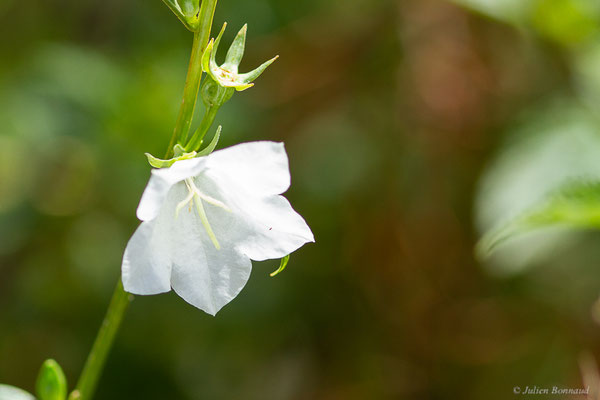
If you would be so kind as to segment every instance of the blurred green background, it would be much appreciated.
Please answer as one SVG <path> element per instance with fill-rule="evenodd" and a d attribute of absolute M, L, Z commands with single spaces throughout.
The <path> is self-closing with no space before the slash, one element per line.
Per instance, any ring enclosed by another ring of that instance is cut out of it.
<path fill-rule="evenodd" d="M 518 212 L 569 177 L 600 178 L 600 3 L 594 0 L 337 0 L 333 1 L 221 0 L 215 18 L 215 30 L 227 20 L 226 43 L 243 23 L 249 22 L 249 41 L 242 67 L 247 70 L 277 53 L 282 57 L 257 81 L 256 87 L 233 97 L 216 121 L 224 126 L 221 147 L 258 139 L 285 141 L 290 160 L 293 185 L 287 196 L 312 227 L 317 241 L 294 254 L 285 273 L 270 279 L 277 262 L 254 263 L 253 275 L 243 292 L 213 319 L 172 294 L 134 299 L 109 359 L 97 399 L 341 399 L 511 399 L 514 385 L 582 387 L 581 354 L 600 356 L 600 320 L 595 303 L 600 292 L 600 234 L 549 230 L 513 241 L 485 264 L 474 260 L 473 247 L 482 232 Z M 170 136 L 181 97 L 192 37 L 159 0 L 20 1 L 0 0 L 0 381 L 32 390 L 38 368 L 46 357 L 59 360 L 73 386 L 97 331 L 116 281 L 125 244 L 137 225 L 135 209 L 150 172 L 143 153 L 162 154 Z"/>

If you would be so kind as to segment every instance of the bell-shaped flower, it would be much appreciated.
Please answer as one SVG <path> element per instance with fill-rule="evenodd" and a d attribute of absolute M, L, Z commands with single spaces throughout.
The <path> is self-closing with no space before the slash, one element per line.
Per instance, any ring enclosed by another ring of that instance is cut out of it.
<path fill-rule="evenodd" d="M 225 61 L 221 66 L 217 65 L 215 58 L 219 44 L 227 24 L 225 23 L 216 39 L 211 39 L 203 54 L 202 61 L 202 69 L 209 74 L 211 78 L 221 86 L 227 88 L 235 88 L 238 92 L 247 89 L 254 85 L 252 82 L 260 76 L 268 66 L 272 64 L 278 57 L 277 56 L 267 61 L 252 71 L 247 73 L 239 73 L 238 69 L 244 53 L 247 29 L 247 25 L 243 26 L 234 39 L 226 55 Z"/>
<path fill-rule="evenodd" d="M 168 292 L 172 289 L 186 301 L 212 315 L 237 296 L 248 280 L 251 270 L 251 261 L 282 258 L 315 238 L 304 220 L 281 194 L 287 190 L 290 184 L 288 161 L 283 144 L 271 142 L 252 142 L 238 145 L 212 153 L 207 156 L 177 161 L 168 168 L 154 169 L 137 210 L 137 216 L 142 222 L 126 246 L 122 266 L 122 278 L 125 290 L 134 294 L 147 295 Z"/>

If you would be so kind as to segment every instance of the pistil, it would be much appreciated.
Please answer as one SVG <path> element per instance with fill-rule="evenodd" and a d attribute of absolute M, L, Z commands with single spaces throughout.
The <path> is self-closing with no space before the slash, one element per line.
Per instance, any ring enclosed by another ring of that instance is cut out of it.
<path fill-rule="evenodd" d="M 191 203 L 193 202 L 201 222 L 213 244 L 218 251 L 220 249 L 220 245 L 208 220 L 203 204 L 202 199 L 208 203 L 221 208 L 229 212 L 232 212 L 225 204 L 201 192 L 196 186 L 192 178 L 189 178 L 184 181 L 189 192 L 185 199 L 177 204 L 175 212 L 176 219 L 177 218 L 181 209 L 188 205 L 189 205 L 191 212 Z"/>

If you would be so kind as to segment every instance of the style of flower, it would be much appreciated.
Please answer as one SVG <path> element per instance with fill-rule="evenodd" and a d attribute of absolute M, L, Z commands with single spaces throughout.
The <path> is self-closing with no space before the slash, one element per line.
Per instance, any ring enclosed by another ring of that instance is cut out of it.
<path fill-rule="evenodd" d="M 313 234 L 304 220 L 281 194 L 290 187 L 290 178 L 287 155 L 282 143 L 261 141 L 241 144 L 201 157 L 176 161 L 170 168 L 154 169 L 137 210 L 137 216 L 142 222 L 126 246 L 122 266 L 122 279 L 125 290 L 133 294 L 148 295 L 166 292 L 172 289 L 186 301 L 212 315 L 237 296 L 248 280 L 251 270 L 251 261 L 282 258 L 309 242 L 314 242 Z"/>

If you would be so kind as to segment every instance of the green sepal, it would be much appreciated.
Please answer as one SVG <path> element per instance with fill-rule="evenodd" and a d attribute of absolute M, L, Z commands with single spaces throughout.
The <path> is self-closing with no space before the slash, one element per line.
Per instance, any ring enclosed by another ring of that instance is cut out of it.
<path fill-rule="evenodd" d="M 290 255 L 288 254 L 281 259 L 279 268 L 275 271 L 270 274 L 271 277 L 274 277 L 285 269 L 289 261 Z"/>
<path fill-rule="evenodd" d="M 219 44 L 227 25 L 225 23 L 216 39 L 211 39 L 202 56 L 201 60 L 203 71 L 209 74 L 211 78 L 221 86 L 227 88 L 233 88 L 238 91 L 246 90 L 254 85 L 252 82 L 260 76 L 268 66 L 272 64 L 278 57 L 278 55 L 264 63 L 254 70 L 243 74 L 238 74 L 238 68 L 244 53 L 247 29 L 247 24 L 239 31 L 227 52 L 225 63 L 220 66 L 217 64 L 215 59 Z"/>
<path fill-rule="evenodd" d="M 154 156 L 149 153 L 145 153 L 145 154 L 150 165 L 155 168 L 167 168 L 171 166 L 178 161 L 189 159 L 196 157 L 196 153 L 197 152 L 193 151 L 188 153 L 184 153 L 179 156 L 170 159 L 164 160 L 166 159 L 160 159 Z M 177 145 L 173 148 L 182 147 L 179 145 Z M 174 151 L 180 151 L 178 148 Z"/>
<path fill-rule="evenodd" d="M 237 73 L 242 59 L 244 54 L 247 30 L 247 24 L 245 24 L 237 34 L 232 43 L 226 55 L 225 61 L 221 67 L 229 71 Z"/>
<path fill-rule="evenodd" d="M 240 82 L 244 83 L 246 87 L 242 89 L 237 90 L 244 90 L 252 86 L 251 82 L 258 78 L 266 69 L 270 65 L 280 57 L 278 55 L 265 62 L 255 69 L 247 73 L 242 74 L 238 75 Z"/>
<path fill-rule="evenodd" d="M 222 37 L 226 28 L 227 24 L 225 21 L 216 39 L 210 39 L 210 40 L 202 55 L 201 62 L 202 68 L 204 72 L 211 73 L 211 68 L 214 69 L 218 68 L 216 61 L 216 53 Z"/>
<path fill-rule="evenodd" d="M 19 388 L 12 386 L 8 385 L 0 384 L 0 400 L 36 400 L 34 396 L 27 392 Z"/>
<path fill-rule="evenodd" d="M 39 400 L 65 400 L 67 395 L 67 382 L 63 371 L 59 364 L 54 359 L 48 359 L 43 363 L 37 378 L 36 387 L 36 392 Z"/>
<path fill-rule="evenodd" d="M 197 153 L 197 157 L 206 156 L 212 153 L 216 147 L 218 143 L 220 137 L 221 129 L 222 131 L 222 126 L 218 126 L 217 130 L 213 138 L 206 148 L 202 150 L 201 150 Z"/>

